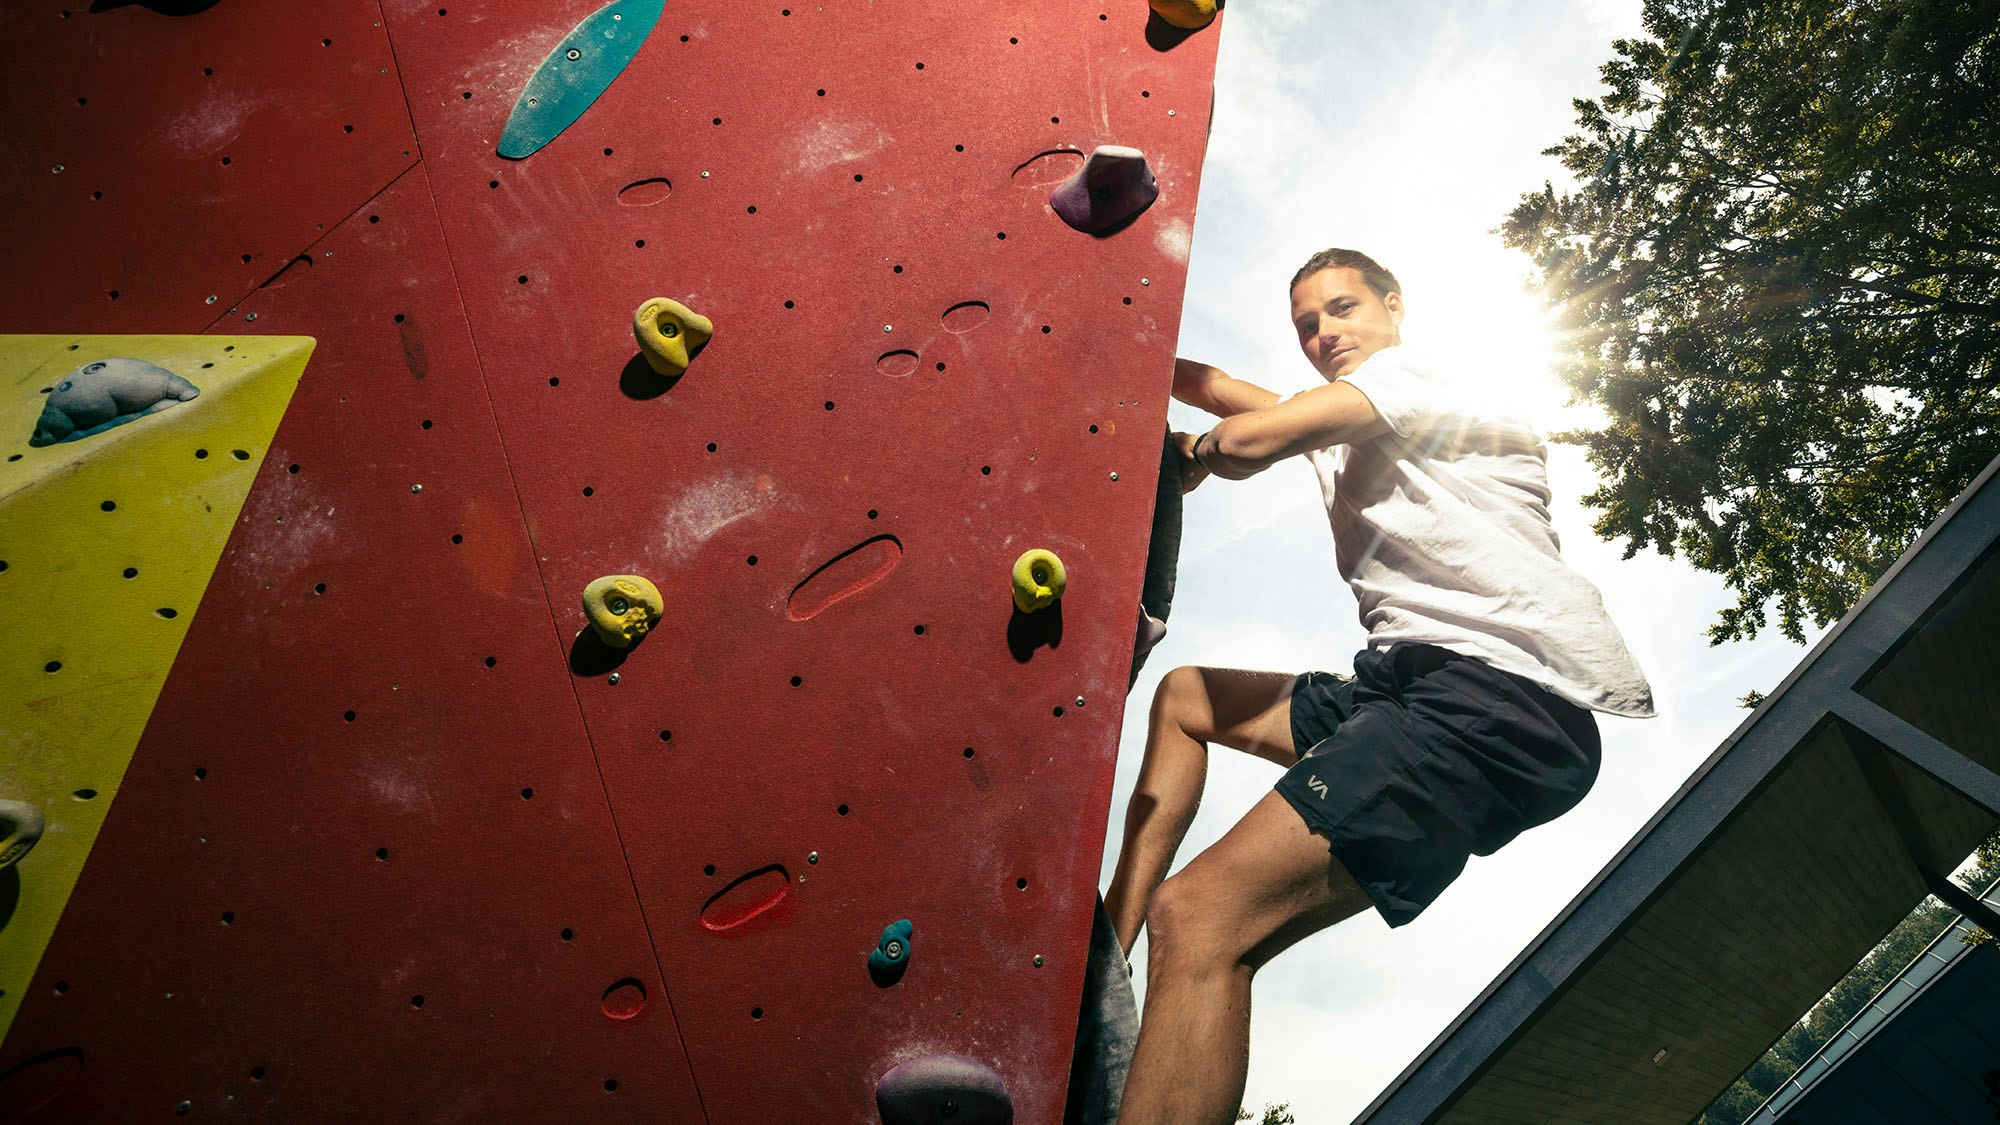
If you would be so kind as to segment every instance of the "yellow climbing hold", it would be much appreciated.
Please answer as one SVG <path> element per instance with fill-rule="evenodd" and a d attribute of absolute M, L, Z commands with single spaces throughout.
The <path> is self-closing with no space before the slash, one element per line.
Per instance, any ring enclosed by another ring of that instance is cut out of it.
<path fill-rule="evenodd" d="M 684 373 L 693 357 L 713 335 L 713 325 L 711 321 L 670 298 L 656 297 L 643 302 L 634 314 L 634 332 L 643 355 L 654 371 L 663 376 L 676 377 Z"/>
<path fill-rule="evenodd" d="M 664 614 L 664 601 L 657 587 L 644 577 L 633 575 L 614 575 L 597 578 L 587 585 L 582 598 L 584 610 L 594 631 L 605 644 L 613 648 L 624 649 L 643 637 Z"/>
<path fill-rule="evenodd" d="M 1013 599 L 1018 609 L 1025 613 L 1032 613 L 1047 607 L 1062 598 L 1066 584 L 1066 570 L 1060 558 L 1053 553 L 1043 549 L 1032 549 L 1023 553 L 1015 562 L 1012 573 Z"/>
<path fill-rule="evenodd" d="M 1214 20 L 1217 10 L 1215 0 L 1149 0 L 1150 6 L 1164 21 L 1177 28 L 1193 30 L 1205 27 Z"/>

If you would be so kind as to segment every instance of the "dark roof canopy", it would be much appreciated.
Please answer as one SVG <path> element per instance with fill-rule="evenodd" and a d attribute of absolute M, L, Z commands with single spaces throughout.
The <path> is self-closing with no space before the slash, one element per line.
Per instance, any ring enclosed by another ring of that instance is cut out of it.
<path fill-rule="evenodd" d="M 1364 1122 L 1557 1122 L 1685 1125 L 1809 1008 L 1929 891 L 1976 918 L 1993 912 L 1948 882 L 1947 874 L 2000 820 L 2000 488 L 1995 463 L 1962 495 L 1572 903 L 1361 1116 Z"/>

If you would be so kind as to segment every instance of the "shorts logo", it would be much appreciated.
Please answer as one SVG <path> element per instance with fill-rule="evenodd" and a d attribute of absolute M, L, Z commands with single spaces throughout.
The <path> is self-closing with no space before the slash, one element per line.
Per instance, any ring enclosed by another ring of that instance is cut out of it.
<path fill-rule="evenodd" d="M 1318 796 L 1322 800 L 1326 799 L 1328 792 L 1328 786 L 1314 775 L 1309 778 L 1308 787 L 1314 791 Z"/>

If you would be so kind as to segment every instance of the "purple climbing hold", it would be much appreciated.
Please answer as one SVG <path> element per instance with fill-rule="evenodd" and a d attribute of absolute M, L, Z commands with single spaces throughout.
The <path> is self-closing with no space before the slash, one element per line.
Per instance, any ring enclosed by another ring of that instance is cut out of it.
<path fill-rule="evenodd" d="M 1012 1106 L 1004 1083 L 994 1071 L 976 1060 L 953 1054 L 936 1054 L 901 1063 L 882 1077 L 876 1088 L 877 1106 L 883 1125 L 1012 1125 Z"/>
<path fill-rule="evenodd" d="M 1059 216 L 1073 228 L 1093 235 L 1107 233 L 1124 225 L 1148 208 L 1160 193 L 1155 175 L 1140 149 L 1107 145 L 1096 148 L 1078 170 L 1051 191 L 1050 204 Z"/>

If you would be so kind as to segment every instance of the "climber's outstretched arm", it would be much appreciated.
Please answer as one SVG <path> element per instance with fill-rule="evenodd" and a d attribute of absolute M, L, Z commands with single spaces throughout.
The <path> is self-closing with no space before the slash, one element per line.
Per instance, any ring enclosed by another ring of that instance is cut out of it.
<path fill-rule="evenodd" d="M 1232 376 L 1215 367 L 1179 357 L 1176 362 L 1172 394 L 1175 399 L 1220 417 L 1226 417 L 1270 406 L 1278 402 L 1279 396 L 1273 392 Z"/>

